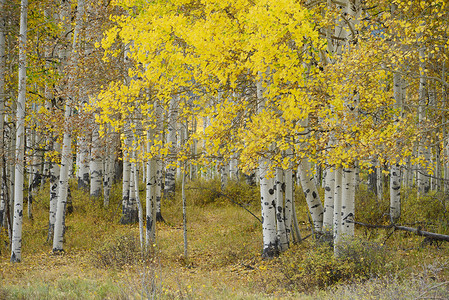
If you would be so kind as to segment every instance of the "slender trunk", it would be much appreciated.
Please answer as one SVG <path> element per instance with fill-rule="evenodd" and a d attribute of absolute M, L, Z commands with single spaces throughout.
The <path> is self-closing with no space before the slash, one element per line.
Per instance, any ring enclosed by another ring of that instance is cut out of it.
<path fill-rule="evenodd" d="M 325 183 L 324 205 L 323 228 L 323 232 L 332 236 L 333 223 L 334 211 L 335 177 L 335 170 L 332 168 L 328 168 L 325 173 L 325 179 L 324 177 Z"/>
<path fill-rule="evenodd" d="M 11 252 L 11 262 L 21 262 L 22 229 L 23 213 L 23 192 L 24 176 L 23 172 L 24 150 L 24 134 L 25 114 L 26 92 L 26 55 L 27 33 L 27 24 L 28 0 L 22 0 L 21 3 L 20 29 L 19 42 L 19 65 L 18 86 L 18 90 L 16 130 L 16 143 L 15 176 L 14 180 L 15 184 L 14 195 L 14 210 Z"/>
<path fill-rule="evenodd" d="M 167 125 L 168 129 L 167 138 L 167 142 L 169 149 L 169 156 L 167 159 L 167 163 L 165 171 L 165 182 L 163 196 L 164 199 L 170 199 L 174 197 L 175 191 L 176 161 L 176 157 L 175 148 L 177 139 L 176 136 L 176 125 L 177 111 L 177 107 L 179 100 L 179 96 L 173 96 L 170 100 Z"/>
<path fill-rule="evenodd" d="M 95 124 L 92 134 L 92 139 L 91 158 L 89 167 L 90 169 L 90 195 L 94 200 L 101 195 L 102 178 L 101 161 L 101 155 L 102 157 L 101 149 L 99 131 L 98 125 Z"/>
<path fill-rule="evenodd" d="M 392 223 L 396 223 L 400 217 L 401 213 L 401 199 L 400 195 L 401 181 L 401 175 L 400 168 L 398 164 L 392 164 L 390 171 L 390 216 Z"/>
<path fill-rule="evenodd" d="M 143 251 L 144 247 L 144 236 L 143 215 L 143 210 L 141 202 L 140 203 L 139 188 L 138 184 L 139 180 L 137 166 L 137 162 L 135 162 L 136 158 L 136 151 L 135 149 L 133 154 L 134 158 L 134 161 L 132 165 L 133 181 L 135 182 L 134 191 L 136 204 L 138 212 L 138 216 L 140 243 L 141 250 Z"/>
<path fill-rule="evenodd" d="M 426 58 L 425 53 L 426 49 L 425 45 L 421 45 L 421 47 L 419 50 L 419 67 L 420 71 L 419 92 L 418 117 L 418 124 L 422 129 L 425 125 L 426 117 L 426 110 L 428 95 L 427 91 L 426 66 Z M 422 196 L 426 194 L 430 189 L 430 178 L 425 165 L 419 164 L 417 170 L 417 174 L 416 181 L 418 189 L 418 195 Z M 430 153 L 428 148 L 426 144 L 427 142 L 427 137 L 423 135 L 418 142 L 418 157 L 422 160 L 428 162 L 430 161 Z"/>
<path fill-rule="evenodd" d="M 188 249 L 187 230 L 187 217 L 186 204 L 185 185 L 185 179 L 186 175 L 185 173 L 185 169 L 184 169 L 181 174 L 182 178 L 182 192 L 183 220 L 183 230 L 184 250 L 184 258 L 187 262 L 188 258 Z M 185 162 L 184 165 L 185 167 Z"/>
<path fill-rule="evenodd" d="M 277 232 L 277 239 L 279 243 L 279 251 L 283 252 L 288 249 L 289 245 L 285 222 L 284 199 L 284 188 L 285 184 L 284 179 L 284 171 L 280 168 L 276 168 L 275 181 L 275 192 L 276 210 Z"/>
<path fill-rule="evenodd" d="M 290 241 L 290 237 L 292 226 L 292 221 L 293 207 L 292 209 L 294 194 L 294 184 L 293 171 L 291 166 L 289 166 L 291 167 L 284 171 L 285 179 L 285 198 L 284 215 L 285 231 L 286 229 L 287 240 Z M 291 155 L 292 151 L 291 150 L 287 150 L 287 155 Z"/>
<path fill-rule="evenodd" d="M 278 245 L 276 225 L 276 216 L 275 189 L 273 178 L 268 178 L 268 173 L 270 165 L 270 161 L 265 158 L 261 158 L 259 162 L 259 177 L 261 201 L 262 224 L 263 238 L 263 248 L 262 257 L 267 258 L 271 258 L 276 256 L 279 254 Z M 263 92 L 262 81 L 258 80 L 256 86 L 256 94 L 258 99 L 261 100 L 259 104 L 258 111 L 260 114 L 265 108 L 265 101 L 263 97 Z"/>
<path fill-rule="evenodd" d="M 334 204 L 333 236 L 334 244 L 334 255 L 337 256 L 339 255 L 339 248 L 341 244 L 341 231 L 342 209 L 342 192 L 343 176 L 341 167 L 335 170 L 335 171 Z"/>
<path fill-rule="evenodd" d="M 301 162 L 299 168 L 301 185 L 306 199 L 311 216 L 315 233 L 316 232 L 321 232 L 323 225 L 323 215 L 324 211 L 316 186 L 314 183 L 314 177 L 312 173 L 310 163 L 308 159 L 304 158 Z"/>
<path fill-rule="evenodd" d="M 345 238 L 349 238 L 354 236 L 354 222 L 353 224 L 355 213 L 355 201 L 356 179 L 356 168 L 352 167 L 343 169 L 342 199 L 341 216 L 342 217 L 341 224 L 341 233 Z"/>
<path fill-rule="evenodd" d="M 260 166 L 260 190 L 261 198 L 262 216 L 263 238 L 263 250 L 262 257 L 270 258 L 278 255 L 278 245 L 276 225 L 276 206 L 275 199 L 274 182 L 273 178 L 268 178 L 267 174 L 269 166 L 269 161 L 266 159 L 261 159 Z"/>
<path fill-rule="evenodd" d="M 0 173 L 1 185 L 0 218 L 0 227 L 6 226 L 6 215 L 7 207 L 9 204 L 6 196 L 6 192 L 7 186 L 3 180 L 4 176 L 4 172 L 7 168 L 4 168 L 5 162 L 7 160 L 4 159 L 6 155 L 4 138 L 5 140 L 4 130 L 5 108 L 5 85 L 6 63 L 5 55 L 6 43 L 5 39 L 6 31 L 5 0 L 0 0 L 0 12 L 4 12 L 0 16 Z"/>
<path fill-rule="evenodd" d="M 61 159 L 60 178 L 59 185 L 58 197 L 54 230 L 53 248 L 53 252 L 59 252 L 63 251 L 64 223 L 68 193 L 69 165 L 71 162 L 71 141 L 72 143 L 71 134 L 69 128 L 66 128 L 64 133 L 62 150 Z M 67 124 L 71 115 L 71 108 L 66 103 L 65 108 L 64 124 Z"/>
<path fill-rule="evenodd" d="M 376 174 L 376 178 L 377 188 L 376 186 L 377 194 L 377 199 L 379 203 L 381 202 L 383 197 L 384 183 L 383 167 L 380 163 L 378 159 L 377 161 Z"/>
<path fill-rule="evenodd" d="M 51 242 L 53 241 L 55 221 L 56 219 L 56 214 L 58 199 L 58 195 L 60 175 L 60 167 L 56 162 L 51 162 L 50 169 L 50 194 L 49 217 L 49 222 L 48 231 L 47 242 Z M 59 143 L 53 142 L 53 149 L 59 153 L 61 149 Z"/>
<path fill-rule="evenodd" d="M 156 196 L 156 170 L 157 166 L 156 164 L 156 160 L 153 156 L 152 158 L 148 160 L 147 164 L 146 173 L 147 171 L 146 180 L 147 184 L 146 185 L 146 244 L 147 250 L 155 241 L 155 232 L 156 210 L 156 202 L 155 204 Z M 154 136 L 152 128 L 147 131 L 147 152 L 150 153 L 153 140 Z"/>

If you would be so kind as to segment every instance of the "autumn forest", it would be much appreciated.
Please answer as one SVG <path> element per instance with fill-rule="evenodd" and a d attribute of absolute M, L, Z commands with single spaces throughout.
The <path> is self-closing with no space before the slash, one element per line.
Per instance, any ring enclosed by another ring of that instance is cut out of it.
<path fill-rule="evenodd" d="M 449 82 L 449 3 L 444 0 L 233 0 L 60 0 L 56 1 L 0 0 L 0 299 L 46 298 L 69 299 L 259 299 L 263 298 L 310 299 L 395 299 L 446 298 L 449 292 Z"/>

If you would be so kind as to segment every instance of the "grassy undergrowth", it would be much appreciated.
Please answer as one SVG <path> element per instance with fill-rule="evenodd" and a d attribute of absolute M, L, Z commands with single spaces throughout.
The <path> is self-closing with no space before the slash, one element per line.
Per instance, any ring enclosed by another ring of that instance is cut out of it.
<path fill-rule="evenodd" d="M 74 211 L 66 219 L 65 254 L 53 255 L 47 239 L 48 210 L 47 187 L 36 197 L 34 219 L 24 218 L 22 263 L 10 264 L 5 232 L 0 233 L 0 299 L 128 299 L 132 298 L 169 299 L 259 299 L 263 298 L 320 299 L 390 299 L 403 299 L 436 297 L 444 298 L 448 296 L 449 264 L 449 253 L 447 244 L 422 244 L 423 238 L 406 233 L 357 228 L 357 239 L 349 242 L 340 261 L 335 259 L 328 244 L 314 241 L 310 238 L 292 247 L 278 258 L 266 261 L 260 258 L 262 239 L 260 222 L 241 207 L 231 202 L 231 198 L 258 216 L 260 211 L 257 189 L 234 183 L 223 194 L 217 193 L 219 182 L 200 182 L 190 183 L 187 191 L 189 256 L 184 258 L 181 201 L 178 197 L 168 203 L 163 203 L 163 215 L 166 222 L 157 225 L 157 244 L 144 254 L 139 250 L 138 225 L 119 225 L 120 213 L 120 187 L 114 187 L 110 208 L 103 208 L 101 199 L 93 200 L 84 192 L 72 188 Z M 428 229 L 447 234 L 446 203 L 433 194 L 418 201 L 412 192 L 408 192 L 403 217 L 405 223 L 416 223 Z M 377 202 L 369 192 L 360 190 L 357 199 L 357 220 L 374 223 L 386 222 L 387 201 Z M 298 190 L 297 195 L 297 213 L 303 236 L 310 234 L 305 201 Z"/>

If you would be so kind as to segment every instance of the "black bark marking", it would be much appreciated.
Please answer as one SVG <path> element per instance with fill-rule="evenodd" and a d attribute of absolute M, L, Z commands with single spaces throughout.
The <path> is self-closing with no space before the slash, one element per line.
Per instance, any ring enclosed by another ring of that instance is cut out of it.
<path fill-rule="evenodd" d="M 328 185 L 327 187 L 326 185 L 325 190 L 329 192 L 330 190 L 331 192 L 331 189 Z"/>
<path fill-rule="evenodd" d="M 270 195 L 273 195 L 274 193 L 274 189 L 269 189 L 269 191 L 268 191 Z"/>
<path fill-rule="evenodd" d="M 312 193 L 313 198 L 317 198 L 317 194 L 314 190 Z"/>

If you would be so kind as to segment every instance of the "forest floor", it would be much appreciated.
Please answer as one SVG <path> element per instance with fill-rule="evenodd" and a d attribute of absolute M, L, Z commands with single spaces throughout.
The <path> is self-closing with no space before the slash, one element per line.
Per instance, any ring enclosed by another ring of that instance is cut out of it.
<path fill-rule="evenodd" d="M 120 215 L 119 191 L 115 190 L 116 198 L 107 209 L 102 208 L 99 199 L 95 203 L 81 191 L 73 191 L 73 212 L 66 218 L 65 253 L 58 255 L 51 254 L 51 244 L 46 242 L 48 210 L 44 191 L 36 200 L 33 221 L 24 216 L 22 263 L 9 263 L 9 253 L 5 244 L 5 231 L 0 238 L 0 299 L 263 299 L 425 299 L 449 299 L 449 247 L 445 244 L 422 244 L 423 238 L 406 233 L 397 232 L 388 237 L 389 232 L 357 228 L 357 235 L 364 239 L 351 248 L 345 260 L 335 261 L 332 257 L 332 252 L 326 243 L 316 243 L 310 238 L 274 259 L 261 260 L 262 235 L 259 221 L 245 210 L 221 197 L 216 198 L 211 191 L 191 190 L 188 194 L 188 258 L 184 257 L 184 251 L 181 200 L 177 199 L 163 205 L 164 223 L 157 223 L 157 243 L 144 255 L 140 252 L 138 225 L 118 225 Z M 256 201 L 248 201 L 257 191 L 245 191 L 234 194 L 256 215 L 260 213 L 256 196 Z M 307 216 L 303 200 L 299 199 L 297 205 L 301 230 L 304 236 L 308 235 Z"/>

